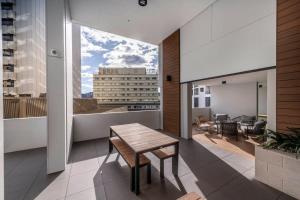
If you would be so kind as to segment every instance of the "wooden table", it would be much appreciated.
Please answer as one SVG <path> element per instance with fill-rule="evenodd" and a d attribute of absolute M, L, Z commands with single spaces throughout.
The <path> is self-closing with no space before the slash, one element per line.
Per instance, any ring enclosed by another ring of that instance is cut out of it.
<path fill-rule="evenodd" d="M 174 145 L 175 149 L 175 155 L 172 159 L 172 170 L 173 174 L 178 175 L 178 164 L 179 144 L 179 140 L 173 138 L 145 126 L 137 123 L 128 124 L 113 126 L 110 127 L 110 137 L 112 137 L 113 133 L 126 143 L 135 153 L 135 166 L 139 166 L 139 154 L 147 152 Z M 139 195 L 140 189 L 140 174 L 139 167 L 135 167 L 135 193 Z"/>

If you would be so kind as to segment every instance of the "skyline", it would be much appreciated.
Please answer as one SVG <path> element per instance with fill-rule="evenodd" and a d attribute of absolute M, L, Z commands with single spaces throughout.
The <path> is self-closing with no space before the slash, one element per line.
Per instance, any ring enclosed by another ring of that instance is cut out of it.
<path fill-rule="evenodd" d="M 93 92 L 93 74 L 98 72 L 99 67 L 105 67 L 109 68 L 120 67 L 127 67 L 125 68 L 134 67 L 132 68 L 144 67 L 148 70 L 158 70 L 158 46 L 140 41 L 117 35 L 97 30 L 87 27 L 81 26 L 81 93 L 83 94 Z"/>

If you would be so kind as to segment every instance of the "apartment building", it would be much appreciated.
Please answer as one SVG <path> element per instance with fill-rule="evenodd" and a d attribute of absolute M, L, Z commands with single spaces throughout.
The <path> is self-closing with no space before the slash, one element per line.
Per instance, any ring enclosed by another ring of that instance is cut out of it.
<path fill-rule="evenodd" d="M 3 77 L 4 95 L 17 97 L 20 96 L 26 96 L 37 97 L 46 92 L 46 71 L 45 44 L 46 46 L 45 37 L 45 0 L 1 0 L 2 20 L 3 56 L 3 70 L 4 72 Z"/>
<path fill-rule="evenodd" d="M 4 95 L 9 95 L 13 96 L 17 93 L 15 81 L 16 81 L 15 66 L 15 55 L 16 45 L 15 32 L 16 34 L 15 21 L 16 17 L 15 10 L 15 5 L 14 1 L 6 1 L 2 0 L 1 2 L 2 24 L 2 35 L 3 43 L 2 41 L 3 55 L 3 89 Z"/>
<path fill-rule="evenodd" d="M 192 105 L 193 108 L 199 108 L 210 107 L 211 96 L 210 93 L 210 87 L 208 86 L 200 85 L 196 84 L 192 86 L 194 87 L 193 88 Z"/>
<path fill-rule="evenodd" d="M 93 76 L 93 84 L 94 96 L 97 100 L 98 104 L 108 104 L 123 105 L 128 106 L 128 110 L 159 109 L 158 73 L 147 73 L 146 68 L 99 68 L 99 72 Z"/>

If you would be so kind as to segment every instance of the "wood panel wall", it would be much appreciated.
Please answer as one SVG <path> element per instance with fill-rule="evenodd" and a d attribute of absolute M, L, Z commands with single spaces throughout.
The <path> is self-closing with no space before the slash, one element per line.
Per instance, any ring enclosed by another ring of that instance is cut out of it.
<path fill-rule="evenodd" d="M 300 0 L 277 0 L 277 130 L 284 131 L 282 130 L 287 130 L 287 127 L 300 127 Z"/>
<path fill-rule="evenodd" d="M 172 34 L 167 38 L 163 42 L 163 100 L 163 125 L 164 131 L 169 132 L 177 136 L 181 135 L 180 134 L 180 29 Z M 171 75 L 172 79 L 171 81 L 167 81 L 166 78 L 167 75 Z"/>

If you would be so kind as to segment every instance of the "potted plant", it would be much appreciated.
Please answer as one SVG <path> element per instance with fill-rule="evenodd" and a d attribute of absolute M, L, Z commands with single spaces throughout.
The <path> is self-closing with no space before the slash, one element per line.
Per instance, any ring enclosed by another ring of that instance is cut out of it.
<path fill-rule="evenodd" d="M 271 149 L 278 150 L 294 154 L 296 155 L 296 158 L 298 158 L 300 153 L 300 128 L 288 128 L 289 131 L 287 133 L 269 130 L 268 129 L 262 137 L 264 141 L 261 145 L 264 149 Z"/>
<path fill-rule="evenodd" d="M 273 187 L 298 199 L 300 199 L 300 158 L 300 128 L 288 128 L 288 132 L 284 132 L 268 130 L 259 138 L 263 140 L 261 145 L 257 145 L 255 148 L 255 177 L 257 180 Z"/>

